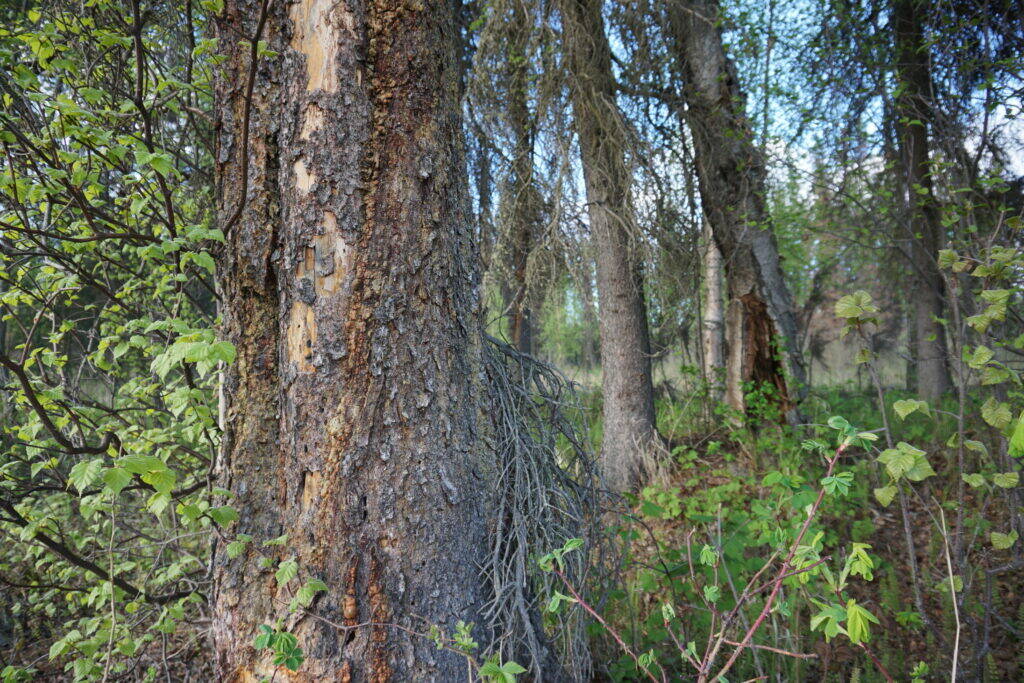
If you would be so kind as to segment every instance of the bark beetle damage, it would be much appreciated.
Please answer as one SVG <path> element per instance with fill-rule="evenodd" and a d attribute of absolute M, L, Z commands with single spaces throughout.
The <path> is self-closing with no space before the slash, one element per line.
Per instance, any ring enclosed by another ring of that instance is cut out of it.
<path fill-rule="evenodd" d="M 334 93 L 337 89 L 337 80 L 336 65 L 339 43 L 332 10 L 339 4 L 333 0 L 303 0 L 292 5 L 289 13 L 294 32 L 291 43 L 292 48 L 306 56 L 307 91 L 321 90 Z"/>
<path fill-rule="evenodd" d="M 367 590 L 369 595 L 372 618 L 375 624 L 385 624 L 391 622 L 391 613 L 382 578 L 382 569 L 375 552 L 372 551 L 370 561 L 371 565 Z M 388 641 L 389 631 L 386 627 L 377 625 L 372 628 L 371 640 L 372 646 L 371 663 L 368 679 L 373 683 L 386 683 L 392 675 L 388 655 L 390 648 Z"/>
<path fill-rule="evenodd" d="M 743 334 L 744 352 L 743 366 L 745 379 L 760 384 L 768 383 L 776 388 L 783 413 L 789 411 L 792 407 L 786 384 L 784 370 L 776 355 L 777 350 L 776 337 L 773 324 L 764 301 L 753 292 L 741 297 L 744 314 L 744 330 Z"/>
<path fill-rule="evenodd" d="M 345 593 L 343 600 L 343 614 L 346 626 L 353 626 L 358 623 L 359 611 L 357 601 L 355 595 L 357 591 L 358 565 L 358 559 L 353 558 L 350 562 L 346 578 Z"/>

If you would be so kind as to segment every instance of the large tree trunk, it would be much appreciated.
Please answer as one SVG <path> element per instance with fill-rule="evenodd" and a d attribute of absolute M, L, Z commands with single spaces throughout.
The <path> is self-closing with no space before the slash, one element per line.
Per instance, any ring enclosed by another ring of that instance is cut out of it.
<path fill-rule="evenodd" d="M 944 327 L 936 320 L 943 315 L 943 280 L 937 264 L 938 252 L 941 247 L 941 230 L 939 214 L 932 186 L 928 132 L 933 116 L 930 99 L 931 81 L 922 23 L 929 6 L 920 0 L 895 0 L 893 8 L 893 24 L 899 88 L 895 99 L 896 117 L 895 126 L 900 155 L 901 188 L 906 209 L 910 257 L 917 285 L 913 295 L 917 393 L 924 399 L 935 399 L 949 390 L 951 383 L 948 366 Z"/>
<path fill-rule="evenodd" d="M 224 381 L 224 440 L 217 483 L 236 493 L 237 530 L 256 538 L 244 554 L 229 560 L 221 546 L 216 551 L 213 634 L 221 680 L 254 680 L 276 676 L 269 654 L 250 647 L 258 625 L 282 620 L 306 652 L 301 681 L 459 680 L 467 675 L 464 659 L 385 623 L 425 632 L 434 623 L 450 634 L 457 619 L 479 623 L 484 584 L 476 566 L 485 545 L 486 482 L 490 476 L 476 445 L 476 284 L 459 116 L 454 5 L 447 2 L 272 2 L 262 38 L 279 56 L 260 59 L 246 135 L 248 48 L 262 10 L 257 0 L 230 0 L 218 26 L 226 65 L 216 87 L 220 124 L 220 217 L 228 235 L 221 270 L 225 334 L 239 352 Z M 301 579 L 319 577 L 331 588 L 310 609 L 332 622 L 351 626 L 371 622 L 346 634 L 320 620 L 288 613 L 287 603 Z M 283 588 L 259 562 L 259 552 L 299 561 L 299 580 Z M 285 544 L 261 549 L 259 541 L 289 534 Z M 239 220 L 231 220 L 246 187 L 248 196 Z M 484 645 L 489 636 L 477 629 L 475 637 Z"/>
<path fill-rule="evenodd" d="M 705 380 L 709 384 L 712 401 L 721 400 L 721 371 L 725 363 L 724 316 L 724 300 L 722 268 L 722 256 L 714 239 L 709 223 L 705 220 L 701 247 L 702 271 L 704 286 L 704 304 L 702 308 L 701 334 L 703 373 Z"/>
<path fill-rule="evenodd" d="M 630 199 L 631 172 L 626 163 L 627 128 L 615 99 L 615 84 L 611 69 L 611 54 L 602 19 L 600 0 L 561 0 L 563 39 L 570 73 L 574 119 L 580 145 L 591 229 L 595 242 L 604 407 L 602 461 L 610 485 L 622 489 L 629 487 L 643 467 L 656 436 L 649 337 L 640 264 L 634 246 L 638 231 Z"/>
<path fill-rule="evenodd" d="M 692 134 L 702 206 L 724 260 L 729 301 L 726 313 L 727 362 L 726 401 L 736 409 L 744 409 L 742 385 L 745 381 L 775 386 L 784 409 L 792 419 L 796 412 L 792 410 L 805 390 L 805 370 L 799 346 L 792 296 L 786 286 L 766 204 L 766 172 L 763 160 L 753 140 L 752 131 L 733 64 L 724 50 L 719 24 L 720 14 L 717 0 L 679 0 L 668 4 L 670 28 L 686 106 L 683 116 Z"/>

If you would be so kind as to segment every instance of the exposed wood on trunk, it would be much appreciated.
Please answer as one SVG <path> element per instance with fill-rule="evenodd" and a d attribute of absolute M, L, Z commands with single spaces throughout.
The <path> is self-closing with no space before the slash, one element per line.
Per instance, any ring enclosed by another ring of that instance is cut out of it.
<path fill-rule="evenodd" d="M 476 280 L 458 109 L 458 66 L 454 9 L 448 2 L 337 2 L 322 0 L 272 4 L 263 40 L 280 56 L 260 62 L 254 93 L 249 150 L 241 147 L 248 51 L 237 37 L 252 36 L 261 5 L 255 0 L 231 0 L 218 26 L 226 66 L 216 86 L 221 132 L 219 156 L 221 215 L 225 220 L 238 204 L 243 155 L 249 155 L 248 198 L 240 221 L 232 228 L 221 264 L 225 335 L 239 350 L 224 383 L 224 444 L 219 468 L 241 517 L 237 530 L 262 540 L 288 533 L 287 544 L 271 548 L 278 561 L 296 556 L 302 575 L 322 579 L 331 587 L 312 608 L 335 623 L 393 623 L 423 632 L 433 623 L 450 633 L 458 619 L 479 623 L 485 591 L 476 563 L 485 546 L 486 471 L 477 442 Z M 222 681 L 275 676 L 269 656 L 249 646 L 258 625 L 284 618 L 308 657 L 295 680 L 455 680 L 465 676 L 466 661 L 422 639 L 381 624 L 360 628 L 347 636 L 314 619 L 288 614 L 289 590 L 280 588 L 252 551 L 230 561 L 220 547 L 216 554 L 213 634 Z"/>
<path fill-rule="evenodd" d="M 796 414 L 792 411 L 805 389 L 805 370 L 799 346 L 792 297 L 785 282 L 766 204 L 766 170 L 761 154 L 754 143 L 750 121 L 746 117 L 744 100 L 732 61 L 725 52 L 719 27 L 720 13 L 717 0 L 679 0 L 668 4 L 669 22 L 686 108 L 682 115 L 692 134 L 702 206 L 723 258 L 729 298 L 726 327 L 728 348 L 726 401 L 736 409 L 743 410 L 743 382 L 766 382 L 779 389 L 781 404 L 791 420 Z"/>
<path fill-rule="evenodd" d="M 722 398 L 721 383 L 722 370 L 725 366 L 724 313 L 724 303 L 722 257 L 711 231 L 709 222 L 705 221 L 704 226 L 701 250 L 704 292 L 704 304 L 701 310 L 702 320 L 701 333 L 703 372 L 705 380 L 709 383 L 712 399 L 716 401 Z"/>
<path fill-rule="evenodd" d="M 612 486 L 627 489 L 650 455 L 656 435 L 651 374 L 650 343 L 640 263 L 635 251 L 638 229 L 630 199 L 631 172 L 626 162 L 628 139 L 626 124 L 615 99 L 616 87 L 611 68 L 611 54 L 601 15 L 601 0 L 561 0 L 563 39 L 572 80 L 571 93 L 576 131 L 579 137 L 591 229 L 595 243 L 604 411 L 603 467 Z"/>
<path fill-rule="evenodd" d="M 929 128 L 934 117 L 930 99 L 931 81 L 923 25 L 930 4 L 921 0 L 894 0 L 893 21 L 898 89 L 895 100 L 897 141 L 900 154 L 901 189 L 905 203 L 910 259 L 916 281 L 913 309 L 916 365 L 915 372 L 917 393 L 923 399 L 936 399 L 951 388 L 944 327 L 936 320 L 944 314 L 944 284 L 936 261 L 942 241 L 940 218 L 932 183 L 929 144 Z"/>

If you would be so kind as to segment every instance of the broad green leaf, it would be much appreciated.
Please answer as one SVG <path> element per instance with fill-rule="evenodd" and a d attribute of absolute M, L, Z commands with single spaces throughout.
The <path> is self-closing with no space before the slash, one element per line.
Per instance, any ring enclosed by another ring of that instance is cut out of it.
<path fill-rule="evenodd" d="M 103 469 L 103 458 L 96 458 L 88 461 L 80 461 L 74 465 L 68 475 L 68 480 L 69 484 L 74 486 L 80 493 L 97 481 L 100 477 Z"/>
<path fill-rule="evenodd" d="M 225 526 L 239 519 L 238 513 L 230 506 L 221 506 L 219 507 L 211 508 L 208 513 L 213 520 L 220 526 Z"/>
<path fill-rule="evenodd" d="M 982 406 L 981 410 L 983 419 L 990 425 L 995 428 L 1002 431 L 1008 427 L 1012 420 L 1012 416 L 1008 403 L 997 401 L 994 397 L 990 397 Z"/>
<path fill-rule="evenodd" d="M 995 485 L 1001 488 L 1015 488 L 1019 483 L 1019 473 L 1015 471 L 1013 472 L 997 473 L 993 475 L 992 480 Z"/>
<path fill-rule="evenodd" d="M 873 313 L 877 313 L 879 309 L 872 303 L 872 298 L 870 294 L 863 290 L 858 290 L 852 294 L 841 297 L 835 304 L 835 316 L 850 320 L 858 320 Z"/>
<path fill-rule="evenodd" d="M 236 558 L 244 552 L 246 545 L 252 540 L 251 536 L 244 534 L 239 534 L 236 539 L 227 544 L 226 550 L 228 557 L 232 559 Z"/>
<path fill-rule="evenodd" d="M 964 360 L 971 369 L 980 369 L 988 363 L 994 356 L 993 351 L 986 346 L 980 345 L 969 354 L 964 350 Z"/>
<path fill-rule="evenodd" d="M 1024 456 L 1024 412 L 1022 412 L 1015 427 L 1009 442 L 1009 454 L 1013 457 L 1019 457 Z"/>
<path fill-rule="evenodd" d="M 994 531 L 990 533 L 990 540 L 994 548 L 998 550 L 1004 550 L 1013 546 L 1016 542 L 1018 538 L 1018 534 L 1015 530 L 1008 533 L 1003 533 Z"/>
<path fill-rule="evenodd" d="M 161 469 L 152 470 L 141 475 L 141 479 L 146 483 L 150 485 L 159 493 L 170 493 L 176 482 L 176 474 L 165 467 Z"/>
<path fill-rule="evenodd" d="M 328 590 L 328 586 L 322 581 L 318 579 L 311 579 L 304 584 L 298 591 L 292 601 L 291 606 L 293 610 L 299 607 L 308 607 L 312 602 L 317 593 Z"/>
<path fill-rule="evenodd" d="M 158 492 L 152 495 L 147 502 L 147 506 L 150 511 L 159 516 L 166 508 L 169 504 L 171 500 L 170 494 Z"/>
<path fill-rule="evenodd" d="M 288 559 L 280 562 L 275 575 L 278 585 L 283 585 L 295 578 L 298 572 L 298 565 L 296 559 Z"/>
<path fill-rule="evenodd" d="M 811 617 L 811 626 L 812 630 L 821 630 L 828 641 L 840 633 L 846 634 L 846 629 L 842 626 L 842 622 L 846 620 L 847 616 L 846 610 L 840 604 L 831 604 L 825 607 L 818 613 Z"/>
<path fill-rule="evenodd" d="M 876 498 L 882 505 L 886 507 L 891 504 L 897 493 L 897 488 L 893 485 L 873 489 L 873 492 Z"/>
<path fill-rule="evenodd" d="M 103 475 L 103 480 L 106 486 L 114 495 L 118 495 L 131 481 L 133 476 L 128 470 L 121 467 L 113 467 L 107 469 Z"/>
<path fill-rule="evenodd" d="M 926 401 L 913 399 L 907 399 L 894 402 L 893 406 L 894 412 L 898 415 L 901 420 L 906 418 L 906 416 L 916 411 L 919 411 L 926 415 L 930 415 L 928 403 Z"/>
<path fill-rule="evenodd" d="M 895 480 L 900 478 L 914 466 L 915 459 L 913 454 L 898 448 L 885 449 L 876 459 L 885 466 L 888 473 Z"/>
<path fill-rule="evenodd" d="M 823 487 L 829 494 L 833 495 L 837 494 L 844 497 L 848 494 L 854 480 L 854 476 L 852 472 L 841 472 L 831 476 L 823 478 L 820 482 Z"/>
<path fill-rule="evenodd" d="M 964 482 L 973 488 L 979 488 L 985 484 L 985 479 L 983 475 L 978 473 L 965 474 L 967 473 L 961 475 Z"/>
<path fill-rule="evenodd" d="M 851 599 L 847 603 L 846 608 L 847 618 L 846 623 L 847 635 L 854 644 L 858 644 L 868 641 L 870 636 L 869 629 L 870 623 L 879 624 L 879 620 L 872 614 L 861 606 L 857 604 L 855 600 Z"/>
<path fill-rule="evenodd" d="M 153 456 L 147 456 L 134 455 L 123 457 L 117 460 L 117 464 L 133 474 L 142 475 L 152 471 L 159 471 L 168 469 L 166 464 L 158 458 Z"/>
<path fill-rule="evenodd" d="M 925 456 L 922 454 L 914 456 L 914 465 L 907 471 L 905 475 L 908 480 L 916 482 L 922 481 L 927 478 L 936 475 L 936 473 Z"/>

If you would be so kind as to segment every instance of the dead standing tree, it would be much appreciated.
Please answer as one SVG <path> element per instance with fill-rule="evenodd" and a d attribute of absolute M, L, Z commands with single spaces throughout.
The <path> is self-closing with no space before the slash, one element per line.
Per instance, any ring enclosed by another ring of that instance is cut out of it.
<path fill-rule="evenodd" d="M 719 8 L 716 0 L 668 0 L 667 20 L 685 104 L 681 117 L 691 130 L 702 206 L 723 259 L 727 285 L 726 336 L 728 348 L 726 366 L 726 401 L 739 411 L 744 408 L 743 383 L 752 382 L 774 386 L 790 419 L 805 388 L 805 371 L 798 341 L 793 301 L 783 276 L 766 200 L 766 169 L 760 152 L 756 146 L 733 64 L 722 43 Z"/>

